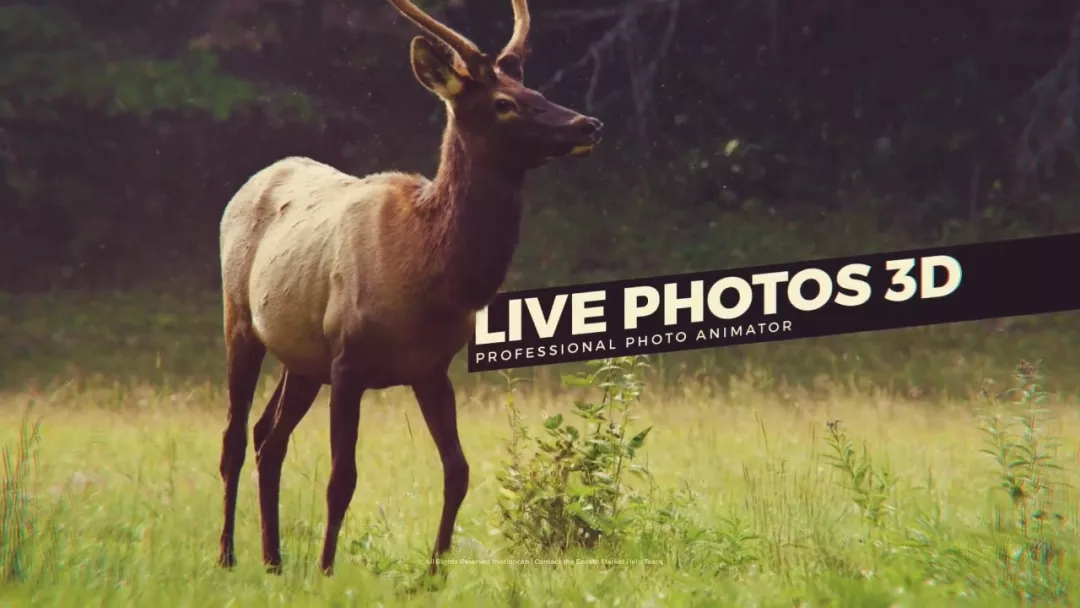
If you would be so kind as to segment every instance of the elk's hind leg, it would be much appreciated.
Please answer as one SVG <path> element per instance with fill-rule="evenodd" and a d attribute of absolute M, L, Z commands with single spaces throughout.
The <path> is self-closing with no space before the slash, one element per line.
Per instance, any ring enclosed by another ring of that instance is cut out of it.
<path fill-rule="evenodd" d="M 227 379 L 229 400 L 226 429 L 223 434 L 221 456 L 219 469 L 224 485 L 224 518 L 220 542 L 219 565 L 231 569 L 235 564 L 234 534 L 236 506 L 239 478 L 244 463 L 247 445 L 247 426 L 251 404 L 257 384 L 266 349 L 253 331 L 249 316 L 238 314 L 235 308 L 227 304 L 225 308 L 225 335 L 227 359 Z"/>
<path fill-rule="evenodd" d="M 287 371 L 283 366 L 279 380 L 272 397 L 268 402 L 261 416 L 254 426 L 253 433 L 253 440 L 255 453 L 257 458 L 261 447 L 273 426 L 281 401 L 281 396 L 287 375 Z"/>
<path fill-rule="evenodd" d="M 322 383 L 286 370 L 283 371 L 281 396 L 275 407 L 269 405 L 258 421 L 254 432 L 256 444 L 256 460 L 259 473 L 259 499 L 262 523 L 263 562 L 270 573 L 281 573 L 281 563 L 279 527 L 279 503 L 281 470 L 287 451 L 290 435 L 310 409 Z"/>
<path fill-rule="evenodd" d="M 327 522 L 320 564 L 323 574 L 332 575 L 336 555 L 338 536 L 357 485 L 356 451 L 361 402 L 365 389 L 347 356 L 342 356 L 334 362 L 331 375 L 330 418 L 331 470 L 326 492 Z"/>

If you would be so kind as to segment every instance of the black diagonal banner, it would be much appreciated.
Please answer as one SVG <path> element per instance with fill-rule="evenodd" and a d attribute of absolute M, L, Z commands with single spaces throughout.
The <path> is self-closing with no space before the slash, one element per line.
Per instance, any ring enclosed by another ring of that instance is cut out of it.
<path fill-rule="evenodd" d="M 501 293 L 477 317 L 476 330 L 468 349 L 470 373 L 638 354 L 648 354 L 893 329 L 1080 309 L 1080 234 L 1061 235 L 782 264 Z"/>

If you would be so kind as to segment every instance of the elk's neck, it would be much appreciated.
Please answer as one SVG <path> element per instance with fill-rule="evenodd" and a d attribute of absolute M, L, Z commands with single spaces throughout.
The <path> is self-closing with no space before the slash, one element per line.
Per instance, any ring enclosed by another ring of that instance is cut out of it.
<path fill-rule="evenodd" d="M 435 248 L 432 252 L 437 258 L 436 266 L 442 269 L 438 287 L 454 306 L 477 310 L 487 305 L 504 281 L 519 241 L 525 171 L 498 167 L 480 157 L 475 146 L 455 126 L 451 116 L 443 136 L 441 161 L 436 176 L 422 197 L 422 205 L 432 211 L 432 242 Z"/>

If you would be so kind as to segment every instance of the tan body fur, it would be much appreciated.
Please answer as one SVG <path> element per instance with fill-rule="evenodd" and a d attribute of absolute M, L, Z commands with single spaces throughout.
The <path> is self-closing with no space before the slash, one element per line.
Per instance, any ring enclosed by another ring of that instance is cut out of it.
<path fill-rule="evenodd" d="M 457 514 L 468 490 L 470 470 L 458 434 L 455 393 L 447 370 L 474 330 L 475 313 L 490 302 L 506 277 L 519 237 L 524 179 L 528 171 L 554 158 L 588 154 L 600 139 L 601 122 L 551 102 L 522 84 L 529 16 L 525 0 L 512 0 L 516 22 L 511 40 L 495 60 L 406 0 L 387 0 L 427 33 L 412 40 L 411 64 L 419 83 L 442 100 L 448 112 L 438 171 L 432 180 L 416 174 L 385 172 L 358 178 L 308 158 L 285 158 L 254 174 L 228 202 L 219 228 L 229 400 L 228 423 L 223 434 L 220 470 L 225 489 L 219 563 L 229 569 L 235 564 L 234 532 L 239 479 L 246 455 L 248 417 L 265 354 L 270 354 L 284 365 L 274 393 L 253 429 L 259 485 L 263 562 L 271 572 L 281 572 L 279 505 L 281 472 L 292 432 L 310 409 L 321 387 L 329 384 L 331 467 L 326 496 L 327 518 L 320 568 L 330 575 L 335 559 L 338 535 L 358 481 L 355 458 L 362 397 L 367 390 L 410 386 L 440 456 L 444 473 L 443 506 L 432 558 L 449 551 Z"/>
<path fill-rule="evenodd" d="M 410 384 L 440 372 L 465 344 L 473 331 L 473 314 L 447 291 L 438 249 L 402 250 L 402 243 L 432 242 L 440 233 L 439 218 L 423 210 L 415 195 L 433 183 L 422 176 L 391 172 L 356 178 L 308 158 L 287 158 L 257 173 L 241 188 L 226 208 L 220 231 L 225 299 L 230 314 L 243 324 L 246 320 L 269 352 L 288 369 L 328 385 L 333 354 L 339 351 L 347 325 L 372 356 L 367 362 L 363 383 L 371 389 Z"/>

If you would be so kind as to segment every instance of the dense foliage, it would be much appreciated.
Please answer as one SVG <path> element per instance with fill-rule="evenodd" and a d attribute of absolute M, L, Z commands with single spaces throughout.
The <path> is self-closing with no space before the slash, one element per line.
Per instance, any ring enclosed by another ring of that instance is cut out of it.
<path fill-rule="evenodd" d="M 763 205 L 787 217 L 812 207 L 828 213 L 857 206 L 868 210 L 884 224 L 935 232 L 961 221 L 1023 222 L 1054 230 L 1074 209 L 1066 203 L 1077 169 L 1076 115 L 1080 102 L 1076 8 L 1067 0 L 1021 3 L 997 0 L 969 6 L 923 0 L 913 2 L 622 0 L 581 4 L 555 0 L 534 5 L 534 36 L 527 81 L 560 101 L 599 114 L 614 132 L 601 153 L 587 163 L 558 165 L 532 195 L 559 222 L 566 190 L 581 198 L 640 201 L 643 206 L 676 210 L 695 221 Z M 355 173 L 392 167 L 432 171 L 441 110 L 414 81 L 407 64 L 407 41 L 416 32 L 385 3 L 330 0 L 49 0 L 0 6 L 0 174 L 0 285 L 7 290 L 69 285 L 109 285 L 177 274 L 215 281 L 217 220 L 227 199 L 251 172 L 285 154 L 306 154 Z M 421 2 L 486 47 L 501 45 L 509 33 L 510 5 L 504 0 Z M 627 227 L 632 231 L 656 230 L 654 213 L 641 212 L 651 222 Z"/>

